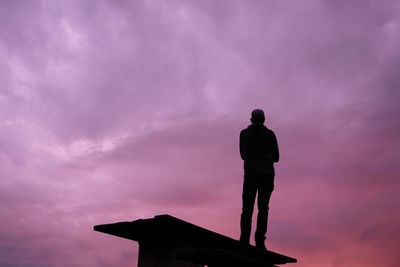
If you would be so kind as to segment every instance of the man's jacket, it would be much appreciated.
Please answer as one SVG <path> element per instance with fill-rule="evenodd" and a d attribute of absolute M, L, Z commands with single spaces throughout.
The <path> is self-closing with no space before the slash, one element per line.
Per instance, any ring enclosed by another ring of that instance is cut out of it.
<path fill-rule="evenodd" d="M 276 137 L 273 131 L 269 129 L 265 126 L 261 124 L 255 123 L 257 124 L 252 124 L 245 129 L 241 131 L 240 136 L 240 153 L 241 157 L 244 161 L 244 175 L 274 174 L 274 168 L 273 163 L 279 161 L 279 151 Z"/>

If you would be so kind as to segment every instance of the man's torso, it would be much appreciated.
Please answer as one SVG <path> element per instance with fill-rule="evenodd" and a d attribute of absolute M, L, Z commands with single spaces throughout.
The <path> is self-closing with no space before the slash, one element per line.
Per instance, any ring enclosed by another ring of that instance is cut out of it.
<path fill-rule="evenodd" d="M 241 131 L 240 136 L 240 150 L 242 158 L 244 161 L 244 166 L 245 176 L 250 175 L 270 174 L 274 174 L 274 167 L 273 165 L 274 161 L 277 161 L 276 156 L 277 151 L 277 146 L 275 134 L 269 129 L 263 125 L 253 124 Z"/>

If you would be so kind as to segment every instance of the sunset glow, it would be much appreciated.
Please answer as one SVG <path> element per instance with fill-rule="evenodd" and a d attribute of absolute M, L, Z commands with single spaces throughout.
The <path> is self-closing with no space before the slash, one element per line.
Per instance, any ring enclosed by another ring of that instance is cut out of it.
<path fill-rule="evenodd" d="M 239 131 L 248 126 L 251 110 L 258 108 L 265 110 L 267 126 L 276 133 L 280 150 L 280 162 L 276 164 L 275 190 L 271 198 L 267 245 L 269 249 L 299 259 L 292 267 L 400 267 L 400 8 L 399 1 L 334 1 L 322 0 L 300 1 L 218 1 L 214 0 L 62 1 L 0 0 L 0 210 L 0 266 L 137 266 L 138 243 L 93 231 L 93 225 L 153 217 L 159 214 L 168 214 L 233 238 L 239 238 L 243 168 L 239 153 Z"/>

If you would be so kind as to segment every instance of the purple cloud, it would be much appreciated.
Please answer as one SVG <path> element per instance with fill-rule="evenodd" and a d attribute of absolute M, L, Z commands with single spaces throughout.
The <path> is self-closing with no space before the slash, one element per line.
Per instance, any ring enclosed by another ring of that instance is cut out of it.
<path fill-rule="evenodd" d="M 162 213 L 168 213 L 232 237 L 238 238 L 241 203 L 242 163 L 238 154 L 238 133 L 248 124 L 251 109 L 264 108 L 268 125 L 277 135 L 282 157 L 277 165 L 276 188 L 271 198 L 269 236 L 270 248 L 298 258 L 298 266 L 399 266 L 399 229 L 399 137 L 400 132 L 399 85 L 399 4 L 395 1 L 366 2 L 362 1 L 310 1 L 305 4 L 288 1 L 250 2 L 236 1 L 175 1 L 85 1 L 78 3 L 63 1 L 9 1 L 0 5 L 0 84 L 0 199 L 1 203 L 0 266 L 108 266 L 136 264 L 138 247 L 132 242 L 93 232 L 92 227 L 96 224 L 150 217 Z"/>

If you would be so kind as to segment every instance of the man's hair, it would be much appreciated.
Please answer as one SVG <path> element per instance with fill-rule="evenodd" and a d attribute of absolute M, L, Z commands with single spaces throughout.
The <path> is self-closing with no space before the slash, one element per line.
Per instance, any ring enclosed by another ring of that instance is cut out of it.
<path fill-rule="evenodd" d="M 256 109 L 252 111 L 251 115 L 251 119 L 250 119 L 252 123 L 264 123 L 265 119 L 265 116 L 263 110 L 259 109 Z"/>

